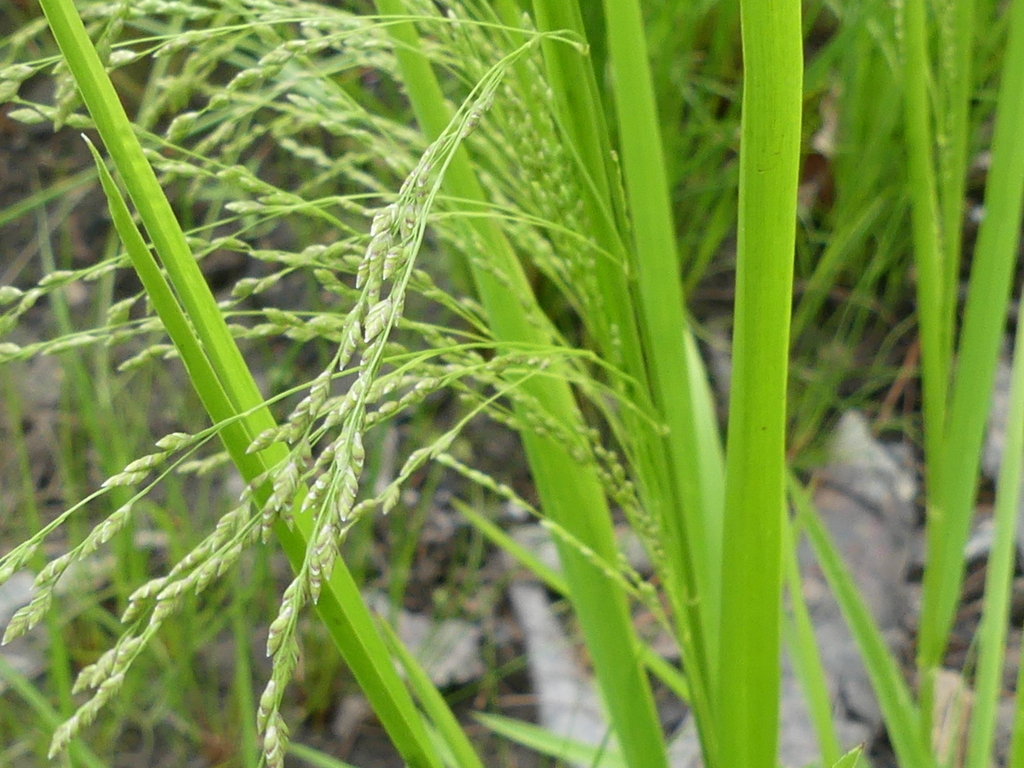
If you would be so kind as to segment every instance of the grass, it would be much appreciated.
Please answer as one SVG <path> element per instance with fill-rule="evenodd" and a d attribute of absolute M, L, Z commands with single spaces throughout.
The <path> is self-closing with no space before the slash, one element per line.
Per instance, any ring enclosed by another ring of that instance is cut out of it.
<path fill-rule="evenodd" d="M 853 764 L 832 731 L 809 619 L 796 600 L 791 627 L 782 610 L 783 574 L 796 585 L 792 526 L 805 530 L 859 644 L 901 766 L 938 764 L 931 750 L 932 680 L 943 659 L 963 577 L 963 551 L 975 503 L 982 431 L 1012 284 L 1024 186 L 1024 139 L 1018 137 L 1024 17 L 1019 0 L 1001 18 L 1009 36 L 1003 51 L 973 38 L 997 13 L 956 0 L 947 25 L 910 0 L 895 14 L 888 4 L 564 3 L 465 0 L 442 16 L 433 3 L 384 0 L 356 12 L 297 2 L 75 8 L 68 0 L 41 0 L 45 19 L 28 15 L 0 49 L 0 86 L 15 105 L 8 118 L 84 129 L 117 236 L 106 255 L 82 265 L 52 257 L 46 191 L 13 205 L 0 222 L 37 211 L 43 276 L 0 288 L 0 333 L 11 334 L 46 302 L 55 319 L 52 338 L 0 341 L 4 362 L 61 353 L 102 484 L 87 475 L 76 493 L 71 452 L 61 468 L 68 504 L 85 497 L 95 514 L 33 515 L 0 562 L 0 581 L 25 566 L 37 571 L 36 596 L 6 630 L 13 637 L 45 619 L 58 639 L 62 615 L 50 602 L 61 573 L 111 542 L 116 562 L 109 599 L 89 606 L 100 630 L 89 650 L 57 639 L 47 674 L 54 703 L 18 685 L 48 733 L 62 713 L 50 751 L 89 764 L 96 717 L 117 731 L 142 691 L 137 667 L 155 664 L 168 689 L 164 705 L 186 722 L 205 717 L 201 681 L 169 678 L 200 651 L 186 626 L 214 626 L 232 639 L 231 760 L 280 767 L 289 748 L 289 684 L 299 670 L 304 621 L 315 615 L 408 766 L 479 766 L 481 758 L 439 691 L 359 596 L 375 514 L 399 515 L 402 488 L 426 471 L 428 489 L 451 471 L 489 500 L 512 499 L 542 516 L 555 538 L 563 574 L 540 573 L 571 605 L 616 737 L 606 759 L 636 768 L 667 766 L 667 750 L 647 668 L 688 698 L 708 767 L 776 765 L 780 647 L 789 636 L 828 764 Z M 918 647 L 918 690 L 908 687 L 790 467 L 807 465 L 831 415 L 852 404 L 886 403 L 917 374 L 922 395 L 899 423 L 924 449 L 928 549 Z M 989 759 L 1004 645 L 1022 421 L 1012 421 L 997 500 L 1000 541 L 991 558 L 969 751 L 972 767 Z M 460 434 L 483 416 L 517 431 L 537 499 L 535 506 L 459 453 Z M 723 442 L 700 348 L 702 300 L 723 279 L 733 305 L 727 439 Z M 165 355 L 191 383 L 206 419 L 182 422 L 148 449 L 148 413 L 122 411 L 129 381 L 137 398 L 168 386 L 156 373 Z M 962 321 L 957 328 L 964 195 L 980 129 L 992 125 L 992 162 Z M 234 466 L 245 488 L 200 535 L 174 468 L 215 471 Z M 456 393 L 457 403 L 390 474 L 373 476 L 384 431 L 405 413 L 427 422 L 439 392 Z M 629 615 L 635 602 L 649 608 L 680 645 L 681 670 L 651 661 Z M 656 577 L 639 583 L 619 563 L 613 515 L 622 514 L 646 546 Z M 257 385 L 253 351 L 272 344 L 316 366 L 303 383 L 284 365 L 272 391 Z M 224 252 L 260 266 L 216 296 L 203 269 Z M 136 532 L 156 523 L 168 538 L 168 563 L 149 563 L 135 546 Z M 798 204 L 811 146 L 824 163 L 832 190 Z M 79 284 L 96 284 L 93 322 L 79 325 L 62 298 Z M 269 624 L 263 695 L 253 695 L 252 630 Z M 392 596 L 406 592 L 413 537 L 394 552 Z M 283 550 L 292 568 L 278 603 L 268 548 Z M 59 83 L 52 104 L 30 101 L 26 84 L 53 75 Z M 69 535 L 57 559 L 41 556 L 43 541 L 65 522 Z M 998 79 L 999 97 L 977 104 L 976 71 Z M 483 536 L 517 554 L 498 527 L 468 510 Z M 544 735 L 495 719 L 505 733 L 542 749 Z M 115 281 L 131 265 L 146 298 Z M 21 452 L 24 497 L 33 498 L 31 469 Z M 302 666 L 335 667 L 326 648 Z M 858 364 L 863 346 L 880 352 Z"/>

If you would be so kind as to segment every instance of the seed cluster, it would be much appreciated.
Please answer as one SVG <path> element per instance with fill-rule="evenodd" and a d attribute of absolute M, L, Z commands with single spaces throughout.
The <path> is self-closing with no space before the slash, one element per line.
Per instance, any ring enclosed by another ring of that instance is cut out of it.
<path fill-rule="evenodd" d="M 385 25 L 325 8 L 247 0 L 245 24 L 227 22 L 205 6 L 182 0 L 90 6 L 90 23 L 111 23 L 101 42 L 110 69 L 153 55 L 175 63 L 152 86 L 154 97 L 138 117 L 148 158 L 164 181 L 191 199 L 226 200 L 221 217 L 189 235 L 189 244 L 200 261 L 216 251 L 237 252 L 270 270 L 240 280 L 220 305 L 237 338 L 330 342 L 336 351 L 329 365 L 302 388 L 304 394 L 281 424 L 255 437 L 248 450 L 255 454 L 275 444 L 287 446 L 287 458 L 248 485 L 238 502 L 197 546 L 167 572 L 135 589 L 121 618 L 127 630 L 115 646 L 79 674 L 74 692 L 93 694 L 53 737 L 52 752 L 62 750 L 120 690 L 127 671 L 168 618 L 238 563 L 247 549 L 300 521 L 310 531 L 305 558 L 282 598 L 266 642 L 274 669 L 259 701 L 258 722 L 268 766 L 281 766 L 289 734 L 280 706 L 299 659 L 299 616 L 327 590 L 344 535 L 361 516 L 393 510 L 408 479 L 429 462 L 438 462 L 500 497 L 514 499 L 512 490 L 453 457 L 452 444 L 468 422 L 483 412 L 497 422 L 569 445 L 576 460 L 597 466 L 608 493 L 633 519 L 641 508 L 619 459 L 596 432 L 580 435 L 544 409 L 521 385 L 535 377 L 563 377 L 613 426 L 615 390 L 592 377 L 594 359 L 563 346 L 532 298 L 509 293 L 555 341 L 543 349 L 494 345 L 482 308 L 473 299 L 452 296 L 415 264 L 430 225 L 430 248 L 458 252 L 511 287 L 512 283 L 494 267 L 466 215 L 494 214 L 519 253 L 552 281 L 586 317 L 595 317 L 594 258 L 602 258 L 585 235 L 581 182 L 556 128 L 539 58 L 539 37 L 526 20 L 517 32 L 466 23 L 453 14 L 443 19 L 428 0 L 411 6 L 424 17 L 425 51 L 475 85 L 442 136 L 429 146 L 408 126 L 369 112 L 343 88 L 331 86 L 333 74 L 351 71 L 389 73 L 396 68 Z M 38 573 L 34 599 L 13 618 L 6 640 L 38 624 L 53 601 L 54 585 L 74 562 L 86 558 L 128 526 L 140 500 L 168 471 L 206 473 L 230 461 L 226 452 L 201 452 L 218 433 L 217 425 L 196 435 L 173 433 L 105 482 L 93 499 L 119 488 L 140 489 L 77 545 Z M 126 349 L 122 371 L 176 355 L 141 293 L 111 305 L 103 328 L 31 344 L 0 342 L 0 363 L 99 343 Z M 433 441 L 412 451 L 394 477 L 363 488 L 366 432 L 441 390 L 454 390 L 464 406 L 462 418 Z M 72 284 L 93 281 L 127 265 L 119 255 L 81 269 L 52 272 L 32 288 L 0 287 L 0 338 L 41 301 Z M 29 103 L 18 96 L 25 81 L 51 63 L 0 69 L 0 94 L 14 95 L 13 119 L 91 125 L 66 86 L 51 105 Z M 454 154 L 470 146 L 494 208 L 470 211 L 439 194 Z M 289 276 L 302 271 L 348 311 L 314 313 L 256 303 L 286 291 Z M 122 28 L 165 13 L 194 25 L 178 34 L 119 44 Z M 302 171 L 290 184 L 265 181 L 249 158 L 266 142 Z M 0 561 L 0 583 L 29 564 L 44 539 L 83 505 L 76 505 Z M 272 247 L 275 224 L 287 217 L 299 231 L 330 232 L 330 238 L 312 238 L 299 251 Z M 439 306 L 449 319 L 441 325 L 405 315 L 411 295 Z M 642 582 L 623 564 L 597 564 L 646 603 Z M 554 525 L 552 534 L 586 554 L 580 542 Z M 217 76 L 229 52 L 237 71 L 227 79 Z M 397 195 L 388 179 L 403 179 Z M 277 31 L 261 38 L 256 29 Z"/>

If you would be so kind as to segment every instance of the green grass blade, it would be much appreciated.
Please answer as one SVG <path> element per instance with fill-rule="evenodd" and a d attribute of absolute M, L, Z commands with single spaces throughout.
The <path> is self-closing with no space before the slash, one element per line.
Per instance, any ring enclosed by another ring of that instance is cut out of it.
<path fill-rule="evenodd" d="M 452 504 L 470 523 L 493 543 L 507 553 L 528 570 L 550 590 L 564 596 L 569 596 L 569 588 L 561 574 L 550 567 L 498 526 L 468 504 L 453 498 Z"/>
<path fill-rule="evenodd" d="M 922 362 L 926 455 L 937 456 L 945 420 L 947 380 L 951 358 L 951 341 L 946 330 L 948 321 L 941 316 L 944 302 L 942 233 L 940 223 L 933 152 L 933 134 L 928 90 L 931 76 L 927 61 L 927 37 L 924 0 L 908 0 L 904 7 L 904 79 L 905 124 L 912 209 L 914 256 L 917 273 L 918 312 Z"/>
<path fill-rule="evenodd" d="M 1021 487 L 1021 466 L 1024 459 L 1024 323 L 1018 322 L 1016 335 L 1009 411 L 996 498 L 994 545 L 987 568 L 983 618 L 979 633 L 979 662 L 975 677 L 976 695 L 969 736 L 966 768 L 984 768 L 988 765 L 993 741 L 1006 639 L 1010 585 L 1015 567 L 1017 514 Z M 1003 277 L 1009 282 L 1015 258 L 1024 184 L 1024 139 L 1019 128 L 1024 122 L 1024 1 L 1014 0 L 1010 12 L 1010 35 L 1005 54 L 992 151 L 992 163 L 986 197 L 987 217 L 976 250 L 975 259 L 991 258 L 1001 262 Z M 987 318 L 991 325 L 990 333 L 999 334 L 1001 314 Z M 962 387 L 958 379 L 954 395 L 953 419 L 958 415 L 956 395 Z M 983 291 L 987 282 L 975 283 L 972 275 L 971 291 Z M 980 398 L 982 407 L 975 417 L 985 418 L 987 399 Z M 968 354 L 973 348 L 964 350 L 963 378 L 967 376 Z M 973 444 L 964 447 L 965 454 L 973 448 L 981 449 Z M 965 323 L 965 345 L 970 337 Z M 963 382 L 963 388 L 979 384 Z M 967 502 L 973 505 L 973 492 Z"/>
<path fill-rule="evenodd" d="M 667 512 L 667 529 L 675 535 L 674 557 L 689 561 L 693 572 L 693 587 L 699 599 L 700 619 L 695 625 L 699 667 L 691 677 L 704 687 L 715 667 L 720 604 L 721 528 L 708 520 L 720 516 L 720 510 L 705 510 L 708 497 L 702 490 L 703 478 L 693 457 L 699 455 L 686 337 L 688 324 L 685 312 L 666 171 L 640 4 L 634 0 L 605 1 L 619 140 L 635 250 L 638 312 L 640 316 L 654 404 L 667 425 L 678 508 Z"/>
<path fill-rule="evenodd" d="M 840 270 L 843 269 L 853 250 L 861 244 L 865 235 L 876 225 L 885 208 L 891 205 L 891 200 L 886 196 L 881 196 L 860 209 L 856 215 L 836 226 L 817 264 L 794 314 L 792 329 L 794 338 L 800 338 L 817 319 Z"/>
<path fill-rule="evenodd" d="M 710 560 L 720 563 L 724 520 L 725 472 L 725 454 L 720 433 L 716 403 L 700 353 L 692 332 L 688 330 L 684 339 L 688 361 L 687 367 L 690 377 L 689 387 L 695 430 L 696 470 L 701 479 L 701 498 L 704 520 L 705 540 L 711 545 L 716 545 L 718 550 L 707 555 Z M 721 577 L 716 574 L 716 582 Z"/>
<path fill-rule="evenodd" d="M 223 414 L 231 413 L 232 407 L 217 375 L 205 354 L 173 292 L 164 277 L 135 222 L 114 180 L 94 145 L 86 139 L 93 156 L 115 228 L 154 309 L 160 317 L 166 331 L 177 349 L 191 381 L 206 403 L 210 403 L 208 410 Z M 237 429 L 234 424 L 229 429 Z"/>
<path fill-rule="evenodd" d="M 727 445 L 725 519 L 722 576 L 722 625 L 716 697 L 720 766 L 775 767 L 778 733 L 782 523 L 784 514 L 786 394 L 802 102 L 802 42 L 800 2 L 767 3 L 742 1 L 744 76 L 740 171 L 738 242 L 732 377 Z"/>
<path fill-rule="evenodd" d="M 978 633 L 979 657 L 974 679 L 975 694 L 969 736 L 966 768 L 985 768 L 989 765 L 996 725 L 996 717 L 1002 684 L 1002 674 L 1007 638 L 1011 584 L 1014 573 L 1017 545 L 1016 531 L 1022 478 L 1020 468 L 1024 459 L 1024 346 L 1024 324 L 1018 324 L 1009 412 L 1006 424 L 1006 439 L 1002 455 L 995 510 L 994 544 L 987 563 L 984 599 L 984 611 Z"/>
<path fill-rule="evenodd" d="M 252 607 L 252 601 L 243 600 L 236 596 L 230 607 L 232 631 L 234 642 L 234 698 L 238 713 L 242 721 L 239 725 L 239 758 L 242 768 L 258 768 L 260 761 L 260 740 L 256 725 L 257 721 L 257 706 L 253 683 L 253 672 L 250 660 L 252 656 L 252 639 L 251 616 L 247 614 L 246 608 Z M 243 594 L 243 579 L 239 576 L 235 576 L 237 594 Z"/>
<path fill-rule="evenodd" d="M 932 695 L 932 676 L 926 672 L 937 664 L 945 644 L 943 616 L 947 613 L 941 606 L 949 601 L 937 592 L 940 568 L 952 566 L 936 553 L 946 546 L 946 518 L 940 453 L 946 420 L 948 380 L 952 358 L 947 318 L 942 315 L 945 298 L 942 238 L 941 223 L 937 193 L 929 90 L 931 74 L 928 64 L 928 40 L 924 0 L 908 0 L 903 7 L 903 60 L 904 116 L 912 213 L 914 260 L 917 272 L 917 309 L 920 345 L 926 475 L 928 489 L 926 534 L 929 564 L 926 570 L 918 648 L 918 663 L 923 709 L 922 727 L 929 732 Z"/>
<path fill-rule="evenodd" d="M 296 758 L 303 762 L 316 768 L 355 768 L 350 764 L 324 754 L 310 747 L 293 742 L 289 744 L 288 752 Z"/>
<path fill-rule="evenodd" d="M 42 190 L 35 193 L 0 211 L 0 227 L 3 227 L 52 200 L 58 199 L 69 193 L 78 189 L 93 181 L 93 172 L 90 168 L 69 177 L 60 180 Z"/>
<path fill-rule="evenodd" d="M 962 234 L 968 158 L 968 148 L 972 94 L 975 0 L 953 0 L 940 13 L 949 14 L 949 19 L 939 23 L 940 45 L 942 49 L 939 92 L 943 103 L 940 113 L 942 124 L 939 159 L 941 230 L 943 234 L 943 295 L 942 316 L 946 325 L 945 332 L 952 341 L 955 334 L 955 321 L 960 279 Z"/>
<path fill-rule="evenodd" d="M 863 746 L 858 746 L 846 753 L 840 758 L 832 764 L 832 768 L 856 768 L 861 758 L 863 751 Z M 827 761 L 825 764 L 828 765 Z"/>
<path fill-rule="evenodd" d="M 691 685 L 692 704 L 702 714 L 699 721 L 709 724 L 713 638 L 717 630 L 723 484 L 720 440 L 703 366 L 687 327 L 668 194 L 644 37 L 636 3 L 617 3 L 604 9 L 613 82 L 626 84 L 616 90 L 615 101 L 628 201 L 622 200 L 595 72 L 581 54 L 563 45 L 547 44 L 544 49 L 547 71 L 553 87 L 560 121 L 574 149 L 592 197 L 585 199 L 596 242 L 631 266 L 628 273 L 602 259 L 597 263 L 598 281 L 618 344 L 604 345 L 611 360 L 623 366 L 636 385 L 625 395 L 669 428 L 667 438 L 655 433 L 646 422 L 636 419 L 626 425 L 639 458 L 634 464 L 644 504 L 661 529 L 670 572 L 662 575 L 680 626 L 677 632 Z M 538 25 L 543 30 L 571 29 L 583 36 L 583 5 L 535 0 L 533 5 Z M 634 274 L 639 290 L 629 295 Z M 706 728 L 701 735 L 710 741 L 714 734 Z M 624 214 L 631 220 L 632 231 L 623 222 Z"/>
<path fill-rule="evenodd" d="M 986 187 L 985 211 L 973 257 L 956 373 L 953 385 L 948 427 L 939 464 L 938 493 L 929 517 L 928 554 L 924 582 L 919 660 L 922 670 L 933 669 L 940 661 L 951 629 L 963 579 L 963 554 L 973 514 L 982 443 L 1000 343 L 1008 310 L 1024 197 L 1024 135 L 1020 130 L 1024 113 L 1024 15 L 1016 3 L 1012 12 L 1011 39 L 1005 55 L 992 148 L 993 160 Z"/>
<path fill-rule="evenodd" d="M 643 662 L 650 672 L 671 690 L 682 702 L 690 704 L 693 698 L 689 683 L 684 674 L 679 668 L 660 655 L 651 645 L 642 644 L 639 650 L 639 655 Z"/>

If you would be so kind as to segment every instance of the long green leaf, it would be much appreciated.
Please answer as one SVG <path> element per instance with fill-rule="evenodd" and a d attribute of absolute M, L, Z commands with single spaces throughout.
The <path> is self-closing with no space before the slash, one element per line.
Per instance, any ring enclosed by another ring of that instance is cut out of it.
<path fill-rule="evenodd" d="M 400 661 L 414 691 L 460 768 L 484 768 L 469 739 L 465 731 L 460 725 L 439 691 L 415 657 L 403 644 L 393 629 L 386 623 L 381 624 L 385 640 L 392 652 Z"/>
<path fill-rule="evenodd" d="M 967 764 L 968 768 L 985 768 L 989 762 L 994 735 L 1008 620 L 1010 585 L 1015 565 L 1017 520 L 1021 487 L 1021 468 L 1024 457 L 1024 323 L 1018 322 L 1015 346 L 1009 411 L 996 500 L 994 546 L 987 567 L 983 617 L 979 633 L 979 663 L 975 678 L 976 696 L 971 723 Z M 971 291 L 985 291 L 987 279 L 996 279 L 1000 271 L 1008 283 L 1015 260 L 1024 194 L 1024 137 L 1020 128 L 1024 123 L 1024 0 L 1014 0 L 1010 12 L 1010 32 L 1003 65 L 992 148 L 992 163 L 986 193 L 987 217 L 978 241 L 975 259 L 999 261 L 1003 268 L 992 267 L 995 274 L 976 284 L 972 275 Z M 957 423 L 958 406 L 967 408 L 955 398 L 963 387 L 984 385 L 984 381 L 961 384 L 958 378 L 954 396 L 953 423 Z M 991 335 L 999 332 L 1001 315 L 987 318 Z M 980 407 L 973 408 L 975 418 L 985 418 L 986 400 L 980 397 Z M 967 331 L 975 332 L 973 323 L 964 333 L 965 342 L 982 347 Z M 965 348 L 963 377 L 967 378 L 966 366 L 975 362 Z M 966 452 L 981 446 L 973 443 L 963 447 Z M 976 300 L 967 310 L 979 312 Z M 949 440 L 957 437 L 951 430 Z"/>
<path fill-rule="evenodd" d="M 624 368 L 635 387 L 623 393 L 656 421 L 665 423 L 669 433 L 664 437 L 650 429 L 649 420 L 634 419 L 626 424 L 637 458 L 633 465 L 646 509 L 660 527 L 669 572 L 661 574 L 679 625 L 678 636 L 691 685 L 692 703 L 704 725 L 711 722 L 711 678 L 718 626 L 723 478 L 720 440 L 704 369 L 687 326 L 663 158 L 644 37 L 636 4 L 616 2 L 605 7 L 609 59 L 615 84 L 616 126 L 623 154 L 627 199 L 623 201 L 594 68 L 577 52 L 563 45 L 545 45 L 545 62 L 560 120 L 584 176 L 585 204 L 595 241 L 629 267 L 628 271 L 602 259 L 595 267 L 615 342 L 604 340 L 605 355 Z M 573 3 L 533 0 L 537 25 L 543 30 L 569 29 L 584 35 L 583 12 L 598 14 L 594 7 Z M 709 755 L 714 752 L 712 730 L 706 727 L 701 732 Z"/>
<path fill-rule="evenodd" d="M 973 69 L 975 0 L 952 0 L 941 13 L 949 14 L 948 19 L 939 22 L 939 45 L 942 52 L 939 69 L 941 134 L 939 160 L 939 196 L 943 253 L 942 300 L 941 312 L 945 326 L 943 333 L 952 348 L 960 279 L 964 201 L 967 182 L 968 149 Z"/>
<path fill-rule="evenodd" d="M 931 487 L 937 498 L 929 504 L 928 553 L 923 588 L 919 662 L 924 679 L 930 678 L 929 671 L 940 663 L 954 618 L 964 574 L 964 551 L 973 515 L 983 437 L 1001 339 L 1005 325 L 1017 252 L 1024 196 L 1024 136 L 1020 129 L 1024 115 L 1024 46 L 1020 5 L 1014 2 L 1010 42 L 1005 55 L 992 148 L 993 160 L 986 187 L 985 212 L 974 253 L 947 426 L 938 466 L 938 475 Z"/>
<path fill-rule="evenodd" d="M 937 457 L 944 424 L 951 344 L 945 331 L 946 321 L 942 314 L 944 296 L 940 223 L 933 153 L 933 134 L 928 93 L 930 74 L 927 62 L 927 37 L 924 0 L 909 0 L 903 5 L 904 81 L 905 120 L 910 190 L 913 204 L 912 215 L 915 264 L 917 268 L 917 296 L 922 365 L 926 455 Z"/>
<path fill-rule="evenodd" d="M 307 746 L 295 743 L 291 743 L 288 748 L 288 752 L 300 760 L 316 768 L 355 768 L 350 764 L 329 756 Z"/>
<path fill-rule="evenodd" d="M 832 764 L 832 768 L 856 768 L 861 758 L 863 751 L 863 746 L 858 746 L 846 753 Z"/>
<path fill-rule="evenodd" d="M 803 73 L 801 7 L 798 0 L 772 3 L 741 0 L 744 74 L 741 140 L 738 237 L 732 373 L 727 444 L 725 520 L 722 574 L 722 622 L 716 702 L 721 767 L 775 768 L 778 736 L 782 524 L 784 512 L 785 471 L 786 394 L 796 217 L 796 200 L 801 127 Z"/>
<path fill-rule="evenodd" d="M 710 506 L 711 496 L 703 492 L 704 478 L 694 457 L 700 455 L 690 365 L 693 360 L 687 353 L 688 321 L 686 317 L 666 171 L 640 4 L 634 0 L 606 0 L 605 5 L 620 148 L 634 242 L 637 289 L 637 312 L 640 317 L 654 405 L 667 426 L 676 508 L 665 511 L 666 529 L 673 537 L 671 553 L 681 567 L 692 571 L 692 588 L 698 598 L 699 613 L 689 628 L 695 635 L 696 664 L 691 676 L 701 693 L 694 703 L 702 710 L 711 675 L 717 661 L 721 595 L 721 509 Z M 704 712 L 703 724 L 708 724 L 710 712 Z"/>
<path fill-rule="evenodd" d="M 985 768 L 989 765 L 995 733 L 997 709 L 1001 693 L 1009 617 L 1011 588 L 1017 551 L 1016 531 L 1021 488 L 1021 467 L 1024 460 L 1024 346 L 1024 324 L 1019 324 L 1014 360 L 1009 412 L 1006 424 L 1006 435 L 1001 462 L 995 511 L 994 544 L 987 563 L 982 618 L 978 631 L 978 664 L 975 673 L 975 694 L 970 727 L 966 767 L 971 768 Z"/>
<path fill-rule="evenodd" d="M 902 6 L 904 111 L 912 212 L 914 259 L 917 272 L 917 311 L 921 352 L 926 479 L 928 487 L 926 532 L 929 564 L 926 569 L 918 649 L 918 663 L 924 714 L 922 727 L 929 732 L 933 677 L 925 671 L 937 664 L 945 643 L 943 605 L 949 598 L 940 594 L 940 569 L 954 567 L 945 555 L 947 518 L 940 454 L 944 430 L 952 346 L 943 309 L 945 295 L 942 238 L 941 223 L 937 193 L 933 142 L 932 112 L 929 100 L 930 69 L 928 65 L 928 40 L 925 0 L 909 0 Z"/>

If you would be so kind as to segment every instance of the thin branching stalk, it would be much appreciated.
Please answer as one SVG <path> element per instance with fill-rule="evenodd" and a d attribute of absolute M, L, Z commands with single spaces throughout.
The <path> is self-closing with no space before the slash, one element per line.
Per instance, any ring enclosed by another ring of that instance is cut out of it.
<path fill-rule="evenodd" d="M 628 762 L 636 768 L 665 766 L 664 743 L 646 674 L 636 651 L 637 643 L 624 596 L 579 550 L 559 542 L 559 551 L 571 594 L 612 722 Z M 523 442 L 545 514 L 608 562 L 614 562 L 616 549 L 607 501 L 592 466 L 575 459 L 568 446 L 553 439 L 523 432 Z M 471 223 L 487 249 L 495 271 L 504 276 L 504 284 L 491 272 L 471 263 L 476 286 L 498 341 L 546 345 L 551 338 L 522 308 L 533 293 L 511 246 L 494 221 L 474 218 Z M 448 108 L 429 62 L 419 50 L 417 35 L 412 23 L 396 23 L 390 28 L 398 44 L 396 53 L 415 114 L 427 137 L 432 139 L 449 120 Z M 569 430 L 583 430 L 583 421 L 567 383 L 547 377 L 524 386 L 544 409 L 567 425 Z M 453 159 L 444 186 L 453 196 L 475 202 L 486 200 L 468 156 L 460 149 Z M 400 0 L 377 0 L 381 12 L 400 17 L 404 10 Z"/>
<path fill-rule="evenodd" d="M 247 452 L 255 437 L 275 424 L 209 290 L 168 202 L 134 134 L 132 126 L 75 9 L 68 0 L 43 0 L 42 7 L 104 142 L 114 160 L 189 318 L 187 323 L 168 287 L 162 288 L 161 315 L 170 334 L 185 344 L 180 350 L 191 371 L 203 371 L 196 388 L 214 422 L 227 424 L 221 436 L 243 476 L 251 482 L 287 458 L 283 445 L 275 444 L 254 455 Z M 435 768 L 441 763 L 406 688 L 398 678 L 386 648 L 347 568 L 339 562 L 316 609 L 404 757 L 412 765 Z M 313 523 L 308 515 L 294 514 L 295 528 L 278 521 L 275 532 L 294 567 L 301 567 Z M 164 281 L 136 229 L 134 243 L 126 243 L 140 263 L 146 264 L 154 286 Z M 134 229 L 125 206 L 119 212 L 121 236 Z M 104 185 L 112 203 L 119 198 L 111 182 Z M 193 338 L 188 325 L 195 327 L 198 338 Z"/>

